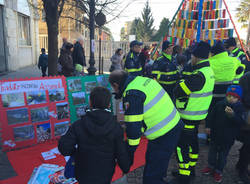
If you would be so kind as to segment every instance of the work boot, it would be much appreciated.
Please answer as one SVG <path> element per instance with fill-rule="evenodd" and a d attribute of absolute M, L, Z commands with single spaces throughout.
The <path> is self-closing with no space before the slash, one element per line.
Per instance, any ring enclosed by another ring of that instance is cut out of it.
<path fill-rule="evenodd" d="M 191 171 L 190 175 L 190 179 L 194 179 L 196 175 L 195 172 L 195 168 L 192 168 Z M 178 170 L 174 170 L 171 172 L 173 177 L 178 177 L 179 175 L 179 171 Z"/>
<path fill-rule="evenodd" d="M 191 171 L 190 175 L 191 179 L 194 179 L 196 175 L 195 171 L 195 167 L 190 167 L 190 171 Z"/>
<path fill-rule="evenodd" d="M 173 177 L 175 177 L 175 178 L 179 176 L 179 171 L 178 170 L 174 170 L 171 172 Z"/>
<path fill-rule="evenodd" d="M 190 184 L 190 177 L 186 176 L 179 175 L 179 176 L 173 179 L 169 182 L 166 184 Z"/>

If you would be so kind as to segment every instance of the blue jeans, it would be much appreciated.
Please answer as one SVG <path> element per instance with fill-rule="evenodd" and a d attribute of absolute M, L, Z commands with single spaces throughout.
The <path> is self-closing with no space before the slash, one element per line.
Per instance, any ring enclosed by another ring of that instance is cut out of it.
<path fill-rule="evenodd" d="M 182 130 L 184 125 L 182 121 L 180 120 L 178 124 L 169 132 L 168 132 L 164 135 L 154 140 L 148 142 L 148 145 L 146 155 L 146 164 L 144 170 L 143 180 L 143 184 L 165 184 L 164 180 L 163 179 L 166 175 L 169 162 L 170 159 L 172 154 L 175 150 Z"/>
<path fill-rule="evenodd" d="M 220 173 L 222 173 L 227 161 L 227 157 L 230 150 L 232 146 L 233 145 L 224 146 L 221 149 L 219 146 L 212 144 L 211 144 L 209 148 L 208 159 L 208 163 L 209 167 Z"/>

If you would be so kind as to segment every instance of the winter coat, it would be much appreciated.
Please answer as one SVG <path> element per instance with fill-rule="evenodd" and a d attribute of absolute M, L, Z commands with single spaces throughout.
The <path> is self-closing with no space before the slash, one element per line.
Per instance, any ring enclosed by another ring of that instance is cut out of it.
<path fill-rule="evenodd" d="M 40 68 L 44 68 L 48 67 L 48 55 L 46 54 L 41 54 L 39 57 L 38 66 L 39 70 Z"/>
<path fill-rule="evenodd" d="M 62 49 L 58 61 L 61 64 L 62 68 L 62 75 L 65 75 L 63 76 L 68 77 L 73 76 L 74 72 L 74 68 L 73 61 L 71 54 L 71 51 L 64 49 Z"/>
<path fill-rule="evenodd" d="M 142 67 L 143 75 L 145 75 L 145 66 L 148 61 L 149 61 L 150 57 L 149 53 L 143 49 L 142 49 L 141 53 L 139 55 L 139 59 Z"/>
<path fill-rule="evenodd" d="M 248 111 L 247 124 L 244 126 L 243 126 L 239 137 L 237 138 L 242 142 L 248 144 L 250 144 L 250 72 L 246 72 L 241 78 L 239 83 L 243 90 L 243 95 L 242 102 L 247 110 Z"/>
<path fill-rule="evenodd" d="M 74 66 L 77 64 L 79 64 L 83 66 L 86 66 L 85 54 L 84 50 L 82 46 L 79 42 L 76 42 L 74 45 L 74 49 L 72 55 Z"/>
<path fill-rule="evenodd" d="M 115 70 L 122 70 L 122 56 L 118 55 L 119 54 L 115 54 L 111 57 L 110 61 L 111 59 L 112 64 L 111 65 L 112 71 L 111 72 Z"/>
<path fill-rule="evenodd" d="M 206 123 L 207 122 L 206 126 L 211 129 L 211 143 L 220 146 L 229 146 L 233 145 L 234 142 L 240 131 L 240 129 L 245 123 L 245 119 L 246 113 L 244 108 L 241 102 L 238 102 L 234 104 L 229 104 L 226 99 L 222 99 L 224 100 L 218 102 L 216 104 L 208 115 L 207 119 Z M 234 114 L 231 118 L 230 116 L 226 114 L 225 110 L 226 106 L 228 106 L 232 108 L 234 112 Z"/>
<path fill-rule="evenodd" d="M 67 156 L 74 155 L 75 159 L 75 171 L 76 179 L 82 184 L 110 184 L 113 175 L 115 170 L 116 161 L 124 173 L 128 173 L 130 165 L 129 167 L 130 162 L 126 144 L 125 145 L 123 134 L 123 130 L 119 124 L 114 120 L 112 113 L 102 110 L 93 110 L 91 111 L 87 111 L 86 115 L 79 120 L 72 124 L 67 132 L 59 141 L 58 148 L 62 155 Z M 75 147 L 77 144 L 77 148 Z"/>

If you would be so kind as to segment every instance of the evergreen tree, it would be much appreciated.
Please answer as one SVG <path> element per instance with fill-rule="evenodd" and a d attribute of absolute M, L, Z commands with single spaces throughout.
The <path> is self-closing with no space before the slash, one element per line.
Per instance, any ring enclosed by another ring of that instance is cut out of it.
<path fill-rule="evenodd" d="M 138 38 L 136 39 L 139 39 L 145 42 L 148 41 L 150 41 L 152 37 L 154 29 L 153 25 L 154 21 L 151 11 L 151 9 L 149 5 L 149 2 L 147 1 L 144 8 L 142 12 L 142 18 L 141 22 L 139 19 L 137 30 Z"/>
<path fill-rule="evenodd" d="M 238 22 L 242 23 L 242 27 L 245 28 L 247 28 L 247 39 L 246 37 L 247 46 L 250 42 L 250 0 L 241 0 L 241 2 L 238 8 L 236 8 L 237 13 L 236 15 L 238 19 Z"/>
<path fill-rule="evenodd" d="M 135 18 L 132 23 L 130 33 L 128 34 L 132 35 L 136 35 L 136 39 L 140 40 L 141 38 L 138 31 L 139 22 L 141 22 L 140 18 Z"/>
<path fill-rule="evenodd" d="M 126 40 L 125 29 L 126 28 L 122 27 L 120 33 L 120 41 L 125 41 Z"/>
<path fill-rule="evenodd" d="M 163 18 L 160 24 L 159 29 L 155 35 L 153 36 L 152 41 L 158 41 L 165 36 L 168 31 L 169 27 L 168 26 L 170 22 L 169 19 L 165 18 Z"/>

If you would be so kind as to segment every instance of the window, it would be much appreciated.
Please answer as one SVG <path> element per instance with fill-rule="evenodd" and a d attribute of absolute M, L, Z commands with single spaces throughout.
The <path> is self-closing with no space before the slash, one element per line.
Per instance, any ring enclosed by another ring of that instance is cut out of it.
<path fill-rule="evenodd" d="M 31 45 L 30 30 L 30 24 L 29 17 L 25 16 L 21 14 L 18 14 L 18 24 L 19 28 L 18 26 L 19 34 L 19 45 Z"/>

